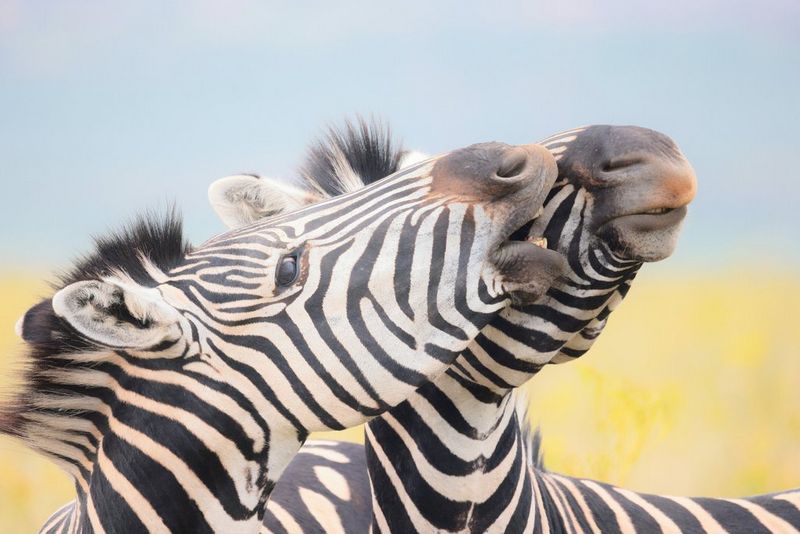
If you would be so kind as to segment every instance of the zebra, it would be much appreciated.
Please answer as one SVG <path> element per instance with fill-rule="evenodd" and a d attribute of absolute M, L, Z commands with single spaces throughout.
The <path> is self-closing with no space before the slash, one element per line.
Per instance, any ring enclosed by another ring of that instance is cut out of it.
<path fill-rule="evenodd" d="M 543 147 L 483 143 L 416 164 L 359 190 L 222 234 L 193 249 L 183 238 L 180 219 L 174 212 L 161 219 L 144 219 L 96 242 L 95 250 L 61 276 L 52 295 L 30 308 L 17 324 L 17 332 L 26 344 L 24 384 L 0 409 L 0 432 L 15 436 L 62 467 L 74 479 L 77 498 L 55 513 L 41 529 L 45 532 L 250 532 L 259 530 L 266 500 L 284 468 L 311 431 L 352 427 L 397 405 L 421 383 L 441 373 L 508 301 L 533 302 L 566 267 L 560 254 L 512 237 L 512 233 L 535 217 L 557 174 L 554 158 Z"/>
<path fill-rule="evenodd" d="M 495 432 L 497 441 L 486 440 L 483 449 L 476 443 L 446 454 L 451 466 L 456 455 L 459 467 L 468 466 L 474 476 L 442 474 L 441 454 L 427 461 L 425 450 L 397 455 L 391 459 L 397 466 L 397 478 L 421 477 L 438 482 L 411 491 L 411 500 L 426 491 L 429 501 L 418 511 L 420 499 L 410 505 L 407 499 L 385 494 L 386 488 L 380 478 L 371 479 L 374 459 L 365 453 L 365 446 L 354 443 L 314 440 L 308 441 L 287 468 L 268 502 L 262 533 L 363 532 L 409 532 L 448 531 L 446 522 L 457 522 L 462 531 L 476 532 L 679 533 L 795 533 L 800 531 L 800 489 L 735 499 L 689 497 L 641 493 L 590 479 L 560 475 L 546 470 L 542 462 L 540 433 L 531 431 L 527 416 L 527 395 L 517 390 L 509 401 L 513 406 L 504 427 Z M 480 458 L 492 470 L 487 473 L 464 457 Z M 484 487 L 486 492 L 458 491 L 458 484 L 470 484 L 472 489 Z M 466 520 L 450 519 L 453 514 L 464 513 L 467 507 Z M 411 449 L 410 439 L 398 447 Z M 375 506 L 382 506 L 379 513 L 372 514 Z M 409 463 L 420 459 L 422 467 Z M 431 424 L 429 433 L 440 429 Z M 383 451 L 384 457 L 397 451 Z M 421 440 L 418 432 L 411 439 Z"/>
<path fill-rule="evenodd" d="M 545 204 L 545 212 L 530 229 L 531 235 L 542 231 L 551 246 L 569 255 L 572 277 L 550 288 L 550 300 L 518 311 L 530 316 L 514 321 L 495 320 L 443 376 L 420 389 L 413 397 L 368 425 L 366 450 L 357 444 L 312 442 L 288 469 L 269 502 L 265 525 L 268 531 L 366 531 L 371 523 L 377 531 L 625 531 L 729 531 L 733 532 L 792 531 L 799 525 L 796 508 L 800 494 L 792 492 L 741 499 L 692 499 L 638 494 L 604 484 L 547 473 L 541 466 L 538 439 L 532 439 L 524 412 L 527 402 L 514 388 L 534 375 L 544 363 L 566 362 L 583 354 L 600 333 L 610 313 L 624 297 L 641 262 L 662 259 L 673 250 L 681 208 L 694 196 L 694 174 L 670 142 L 656 133 L 635 128 L 587 127 L 558 134 L 544 141 L 559 161 L 559 177 Z M 360 161 L 374 151 L 365 149 L 376 142 L 363 127 L 359 131 L 349 126 L 344 135 L 334 133 L 329 140 L 329 167 L 367 169 Z M 629 198 L 640 198 L 655 203 L 610 232 L 597 222 L 612 217 L 621 199 L 603 185 L 615 182 L 628 189 Z M 542 334 L 554 326 L 565 333 L 551 346 Z M 377 172 L 360 174 L 365 183 L 395 169 L 390 165 Z M 329 181 L 335 174 L 323 172 L 305 179 Z M 258 216 L 259 208 L 252 206 L 246 217 Z M 661 198 L 651 190 L 662 186 Z M 256 189 L 259 183 L 251 178 L 250 188 Z M 592 232 L 599 251 L 592 249 Z M 225 178 L 216 187 L 224 188 Z"/>

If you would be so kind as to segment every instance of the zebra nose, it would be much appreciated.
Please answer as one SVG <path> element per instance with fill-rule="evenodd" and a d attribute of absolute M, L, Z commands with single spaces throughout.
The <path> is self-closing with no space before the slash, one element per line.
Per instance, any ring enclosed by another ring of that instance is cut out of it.
<path fill-rule="evenodd" d="M 658 198 L 672 207 L 679 207 L 689 204 L 696 194 L 697 185 L 695 172 L 688 160 L 681 154 L 672 155 L 652 154 L 638 154 L 633 156 L 626 156 L 610 159 L 601 164 L 599 175 L 600 181 L 608 184 L 637 182 L 649 186 L 652 190 L 650 194 L 653 198 Z"/>
<path fill-rule="evenodd" d="M 503 154 L 495 171 L 494 177 L 499 180 L 514 180 L 523 175 L 528 165 L 528 152 L 522 147 L 514 147 Z"/>
<path fill-rule="evenodd" d="M 550 172 L 556 170 L 555 160 L 547 149 L 537 144 L 530 144 L 512 147 L 501 157 L 493 178 L 496 182 L 522 182 L 539 179 Z"/>
<path fill-rule="evenodd" d="M 659 173 L 662 177 L 660 181 L 660 192 L 663 196 L 671 201 L 671 205 L 676 206 L 683 206 L 687 205 L 694 199 L 697 189 L 697 183 L 695 171 L 689 162 L 684 158 L 667 162 L 661 162 L 661 168 Z"/>
<path fill-rule="evenodd" d="M 624 172 L 638 166 L 643 163 L 645 158 L 641 156 L 622 156 L 620 157 L 610 158 L 602 162 L 600 166 L 601 172 L 606 173 Z"/>
<path fill-rule="evenodd" d="M 492 201 L 528 188 L 539 189 L 556 171 L 555 160 L 547 150 L 537 144 L 512 146 L 501 143 L 493 142 L 473 145 L 450 153 L 443 157 L 436 163 L 432 172 L 434 190 L 441 193 L 457 195 L 482 201 Z"/>

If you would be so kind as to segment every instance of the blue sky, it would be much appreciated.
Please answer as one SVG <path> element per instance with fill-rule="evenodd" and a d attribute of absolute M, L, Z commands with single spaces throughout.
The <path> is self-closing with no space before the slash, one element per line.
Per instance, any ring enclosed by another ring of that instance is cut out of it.
<path fill-rule="evenodd" d="M 0 217 L 0 268 L 56 267 L 88 248 L 89 237 L 125 222 L 138 211 L 175 202 L 183 210 L 190 238 L 198 243 L 222 229 L 206 203 L 205 188 L 215 178 L 242 171 L 284 176 L 293 173 L 307 143 L 327 124 L 356 113 L 383 117 L 410 147 L 433 153 L 481 141 L 531 142 L 561 130 L 589 123 L 637 124 L 664 131 L 678 142 L 698 172 L 699 188 L 674 263 L 690 266 L 745 263 L 800 266 L 800 170 L 796 162 L 800 149 L 800 2 L 785 0 L 754 2 L 712 0 L 632 3 L 619 0 L 559 2 L 394 2 L 127 2 L 0 0 L 0 176 L 5 194 Z"/>

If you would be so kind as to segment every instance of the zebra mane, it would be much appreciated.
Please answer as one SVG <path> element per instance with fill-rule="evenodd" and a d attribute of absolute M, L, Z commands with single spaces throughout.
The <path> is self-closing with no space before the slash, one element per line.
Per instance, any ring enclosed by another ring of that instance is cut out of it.
<path fill-rule="evenodd" d="M 300 169 L 300 176 L 304 186 L 326 198 L 354 191 L 391 174 L 398 170 L 404 157 L 408 152 L 392 139 L 390 128 L 377 121 L 358 118 L 354 122 L 346 120 L 341 128 L 330 127 L 324 137 L 309 148 L 305 162 Z"/>
<path fill-rule="evenodd" d="M 121 274 L 144 286 L 152 287 L 157 284 L 149 273 L 154 267 L 165 272 L 176 266 L 191 248 L 183 236 L 181 217 L 173 209 L 160 216 L 152 214 L 141 216 L 119 231 L 94 238 L 94 251 L 78 259 L 71 268 L 57 276 L 57 281 L 50 285 L 57 291 L 75 282 L 96 279 Z M 96 351 L 97 347 L 55 314 L 51 298 L 47 297 L 28 310 L 18 324 L 18 333 L 26 343 L 26 354 L 23 360 L 22 383 L 20 389 L 0 405 L 0 433 L 22 436 L 27 421 L 26 414 L 36 409 L 31 398 L 38 394 L 70 395 L 51 380 L 52 373 L 61 369 L 92 365 L 88 362 L 62 358 L 67 354 L 78 354 Z"/>
<path fill-rule="evenodd" d="M 528 465 L 539 471 L 546 471 L 544 464 L 542 445 L 542 435 L 540 426 L 533 427 L 530 422 L 529 415 L 530 400 L 526 391 L 520 387 L 515 392 L 515 414 L 519 422 L 519 426 L 522 430 L 522 440 L 527 450 L 527 459 Z"/>
<path fill-rule="evenodd" d="M 182 218 L 173 207 L 163 214 L 148 213 L 137 217 L 130 223 L 119 230 L 103 236 L 94 237 L 94 248 L 93 252 L 78 259 L 70 270 L 59 275 L 59 283 L 55 284 L 55 289 L 60 289 L 74 282 L 104 277 L 116 272 L 123 272 L 137 283 L 152 287 L 157 283 L 148 273 L 148 266 L 154 266 L 165 272 L 177 266 L 191 249 L 183 234 Z"/>

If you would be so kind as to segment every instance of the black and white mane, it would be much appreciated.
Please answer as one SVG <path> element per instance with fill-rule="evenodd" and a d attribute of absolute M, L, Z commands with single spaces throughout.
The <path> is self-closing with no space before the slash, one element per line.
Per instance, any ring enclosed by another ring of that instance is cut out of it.
<path fill-rule="evenodd" d="M 393 140 L 390 129 L 379 122 L 358 119 L 354 122 L 346 121 L 341 128 L 330 127 L 325 136 L 310 147 L 306 160 L 300 170 L 300 174 L 305 186 L 312 188 L 325 197 L 331 197 L 356 190 L 396 172 L 402 166 L 403 160 L 410 152 L 403 149 L 402 145 Z"/>
<path fill-rule="evenodd" d="M 183 234 L 182 218 L 174 209 L 160 215 L 150 214 L 137 217 L 132 223 L 120 230 L 94 239 L 94 250 L 76 261 L 72 267 L 59 275 L 51 285 L 54 292 L 78 281 L 102 278 L 121 274 L 146 287 L 158 285 L 147 270 L 154 267 L 164 272 L 174 268 L 191 248 Z M 25 428 L 31 414 L 47 412 L 46 408 L 34 406 L 32 394 L 69 395 L 73 393 L 49 379 L 52 372 L 92 364 L 64 357 L 71 354 L 81 354 L 98 349 L 93 343 L 70 326 L 54 312 L 51 298 L 45 298 L 27 312 L 18 324 L 18 333 L 26 343 L 27 352 L 24 356 L 22 386 L 18 392 L 0 406 L 0 433 L 25 437 Z M 121 319 L 136 323 L 138 319 L 119 310 Z"/>

